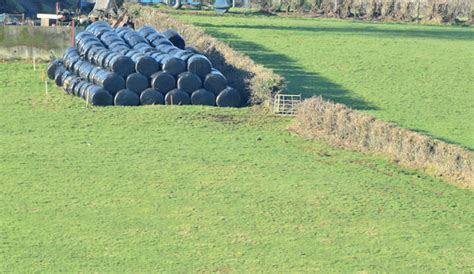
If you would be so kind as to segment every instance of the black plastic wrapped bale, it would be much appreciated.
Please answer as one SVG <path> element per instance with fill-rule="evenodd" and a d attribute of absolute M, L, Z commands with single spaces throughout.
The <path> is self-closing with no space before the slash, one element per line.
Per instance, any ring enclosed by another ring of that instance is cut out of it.
<path fill-rule="evenodd" d="M 84 82 L 86 83 L 80 87 L 79 93 L 80 97 L 84 99 L 85 101 L 87 98 L 87 94 L 86 90 L 91 86 L 93 86 L 93 84 L 88 82 Z"/>
<path fill-rule="evenodd" d="M 200 89 L 195 91 L 194 91 L 191 96 L 191 103 L 194 105 L 202 105 L 215 106 L 216 102 L 216 99 L 215 94 L 205 89 Z"/>
<path fill-rule="evenodd" d="M 116 105 L 129 106 L 135 106 L 139 105 L 140 101 L 140 99 L 138 95 L 134 92 L 126 89 L 123 89 L 118 92 L 117 93 L 114 98 L 114 104 Z"/>
<path fill-rule="evenodd" d="M 124 89 L 125 87 L 125 81 L 122 77 L 115 73 L 104 70 L 100 70 L 102 71 L 97 72 L 94 79 L 94 83 L 102 87 L 108 91 L 113 95 L 114 95 L 120 90 Z"/>
<path fill-rule="evenodd" d="M 85 88 L 84 96 L 87 101 L 91 104 L 95 106 L 108 106 L 113 105 L 114 101 L 114 99 L 112 95 L 106 90 L 98 86 L 92 85 L 90 85 Z"/>
<path fill-rule="evenodd" d="M 107 65 L 106 61 L 109 61 L 114 55 L 114 53 L 110 51 L 103 51 L 102 53 L 101 51 L 97 57 L 96 64 L 101 67 L 105 67 Z"/>
<path fill-rule="evenodd" d="M 135 63 L 135 71 L 147 76 L 150 76 L 160 70 L 160 64 L 153 58 L 136 51 L 131 51 L 126 55 L 129 56 Z"/>
<path fill-rule="evenodd" d="M 147 43 L 147 42 L 144 37 L 133 31 L 129 31 L 131 32 L 127 32 L 123 37 L 124 40 L 132 47 L 140 43 Z"/>
<path fill-rule="evenodd" d="M 94 82 L 95 76 L 98 73 L 103 69 L 97 66 L 93 68 L 89 74 L 87 80 L 88 81 L 92 83 Z"/>
<path fill-rule="evenodd" d="M 169 41 L 164 35 L 160 33 L 155 31 L 154 33 L 151 33 L 145 36 L 144 36 L 147 41 L 151 42 L 158 39 L 165 39 Z M 170 44 L 172 44 L 171 42 Z"/>
<path fill-rule="evenodd" d="M 157 72 L 151 76 L 151 87 L 155 89 L 163 94 L 165 94 L 172 90 L 176 88 L 176 80 L 174 76 L 166 72 Z"/>
<path fill-rule="evenodd" d="M 128 76 L 126 80 L 126 88 L 140 95 L 142 91 L 143 91 L 149 87 L 149 81 L 147 77 L 139 73 L 133 73 Z"/>
<path fill-rule="evenodd" d="M 79 78 L 74 75 L 70 75 L 65 78 L 63 82 L 63 88 L 65 91 L 67 93 L 71 95 L 72 95 L 73 86 L 79 81 Z"/>
<path fill-rule="evenodd" d="M 64 63 L 67 69 L 72 71 L 74 67 L 74 66 L 77 62 L 81 60 L 79 56 L 71 56 L 73 57 L 68 57 L 68 58 L 64 60 Z"/>
<path fill-rule="evenodd" d="M 80 80 L 82 81 L 79 81 L 75 86 L 74 84 L 73 90 L 73 94 L 78 97 L 82 97 L 81 96 L 80 92 L 82 87 L 83 86 L 88 83 L 87 82 Z"/>
<path fill-rule="evenodd" d="M 227 87 L 227 88 L 220 92 L 221 93 L 217 96 L 216 103 L 219 107 L 239 107 L 241 104 L 242 99 L 239 92 L 233 88 L 231 87 Z"/>
<path fill-rule="evenodd" d="M 61 87 L 63 84 L 62 79 L 63 81 L 63 74 L 67 72 L 66 68 L 63 66 L 57 68 L 55 75 L 54 80 L 57 86 Z"/>
<path fill-rule="evenodd" d="M 141 93 L 140 97 L 140 101 L 142 105 L 156 105 L 160 104 L 160 105 L 164 104 L 164 97 L 162 93 L 152 88 L 148 88 Z"/>
<path fill-rule="evenodd" d="M 135 64 L 131 58 L 126 56 L 120 55 L 119 56 L 118 54 L 111 59 L 110 58 L 109 65 L 109 69 L 112 71 L 125 78 L 126 77 L 135 72 Z"/>
<path fill-rule="evenodd" d="M 188 59 L 187 65 L 188 71 L 192 72 L 196 74 L 203 79 L 212 71 L 212 65 L 208 58 L 202 55 L 193 55 L 192 57 Z"/>
<path fill-rule="evenodd" d="M 186 70 L 186 65 L 184 61 L 178 58 L 174 57 L 167 57 L 161 61 L 162 63 L 162 70 L 174 76 L 178 75 Z"/>
<path fill-rule="evenodd" d="M 213 71 L 205 77 L 204 84 L 203 83 L 204 88 L 214 93 L 216 96 L 223 90 L 227 87 L 227 80 L 223 75 L 223 74 L 217 71 Z"/>
<path fill-rule="evenodd" d="M 156 48 L 160 48 L 160 47 L 165 45 L 174 46 L 168 39 L 164 38 L 158 38 L 153 40 L 149 43 L 152 45 L 156 47 Z"/>
<path fill-rule="evenodd" d="M 190 103 L 190 98 L 189 94 L 185 92 L 178 89 L 173 89 L 173 90 L 167 93 L 165 97 L 165 101 L 167 105 L 189 105 Z"/>
<path fill-rule="evenodd" d="M 70 77 L 74 76 L 74 75 L 71 71 L 67 70 L 61 75 L 61 86 L 64 86 L 64 84 L 67 78 Z M 57 81 L 56 78 L 55 81 Z"/>
<path fill-rule="evenodd" d="M 95 66 L 92 64 L 88 62 L 83 62 L 79 68 L 79 75 L 82 79 L 87 80 L 89 76 L 90 72 L 91 73 Z"/>
<path fill-rule="evenodd" d="M 142 27 L 137 31 L 141 36 L 146 38 L 149 35 L 157 32 L 153 27 L 146 25 Z"/>
<path fill-rule="evenodd" d="M 93 58 L 93 56 L 95 56 L 99 51 L 105 49 L 101 47 L 93 47 L 91 50 L 87 51 L 87 53 L 85 57 L 85 59 L 89 61 L 90 62 L 92 62 Z"/>
<path fill-rule="evenodd" d="M 59 67 L 64 66 L 64 64 L 63 60 L 59 59 L 56 59 L 48 65 L 47 72 L 48 77 L 50 80 L 54 80 L 55 76 L 56 69 Z"/>
<path fill-rule="evenodd" d="M 185 41 L 179 33 L 173 30 L 170 29 L 166 31 L 163 34 L 173 45 L 181 49 L 184 49 L 186 45 L 185 46 Z"/>
<path fill-rule="evenodd" d="M 86 62 L 87 61 L 85 61 L 81 59 L 78 60 L 78 61 L 74 63 L 72 68 L 71 70 L 74 74 L 79 75 L 79 69 L 82 64 Z"/>
<path fill-rule="evenodd" d="M 191 94 L 202 87 L 202 82 L 200 78 L 195 74 L 190 72 L 183 72 L 178 76 L 177 83 L 177 88 L 188 93 L 189 94 Z"/>

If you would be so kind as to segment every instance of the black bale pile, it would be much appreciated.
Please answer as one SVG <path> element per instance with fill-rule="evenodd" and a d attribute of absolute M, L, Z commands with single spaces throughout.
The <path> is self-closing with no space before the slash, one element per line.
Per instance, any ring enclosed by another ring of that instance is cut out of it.
<path fill-rule="evenodd" d="M 66 93 L 81 97 L 93 105 L 101 106 L 114 105 L 130 106 L 156 104 L 181 105 L 202 105 L 226 107 L 238 107 L 246 104 L 245 99 L 237 90 L 228 86 L 226 77 L 220 72 L 214 68 L 208 58 L 192 47 L 187 47 L 183 38 L 175 31 L 171 30 L 161 33 L 146 25 L 137 31 L 127 27 L 113 29 L 107 22 L 99 21 L 90 25 L 82 32 L 77 35 L 75 47 L 70 48 L 65 51 L 62 59 L 55 60 L 48 66 L 48 77 L 58 85 L 63 87 Z"/>

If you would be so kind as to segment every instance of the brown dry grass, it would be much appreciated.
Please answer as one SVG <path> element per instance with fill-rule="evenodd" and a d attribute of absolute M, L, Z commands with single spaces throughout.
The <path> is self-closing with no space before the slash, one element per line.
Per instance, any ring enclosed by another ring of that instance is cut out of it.
<path fill-rule="evenodd" d="M 138 14 L 134 19 L 136 27 L 144 25 L 150 25 L 161 31 L 164 31 L 171 28 L 179 32 L 185 38 L 186 42 L 204 53 L 210 60 L 215 68 L 221 71 L 228 79 L 229 85 L 239 90 L 249 104 L 270 104 L 273 94 L 283 89 L 285 84 L 283 78 L 264 66 L 257 64 L 249 57 L 233 50 L 226 44 L 205 33 L 202 29 L 179 21 L 156 9 L 133 5 L 129 7 L 130 14 Z"/>
<path fill-rule="evenodd" d="M 405 166 L 422 170 L 469 189 L 474 189 L 474 153 L 455 145 L 445 143 L 377 119 L 367 114 L 353 110 L 344 105 L 325 101 L 320 97 L 305 100 L 299 107 L 296 122 L 291 130 L 305 137 L 322 139 L 334 145 L 359 151 L 387 155 L 397 162 Z"/>

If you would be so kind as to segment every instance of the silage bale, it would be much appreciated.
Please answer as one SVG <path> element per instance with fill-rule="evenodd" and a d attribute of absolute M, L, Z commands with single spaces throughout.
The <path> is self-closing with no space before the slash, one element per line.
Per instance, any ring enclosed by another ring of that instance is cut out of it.
<path fill-rule="evenodd" d="M 101 52 L 97 57 L 96 64 L 99 66 L 104 67 L 106 66 L 106 62 L 105 62 L 109 56 L 113 55 L 113 52 L 109 51 L 103 51 L 105 52 Z"/>
<path fill-rule="evenodd" d="M 93 83 L 95 78 L 95 76 L 98 72 L 102 70 L 102 68 L 95 66 L 89 74 L 87 80 L 89 82 Z"/>
<path fill-rule="evenodd" d="M 220 92 L 218 96 L 217 95 L 216 104 L 220 107 L 239 107 L 241 104 L 242 99 L 239 92 L 233 88 L 231 87 L 227 87 L 227 88 Z"/>
<path fill-rule="evenodd" d="M 200 78 L 195 74 L 190 72 L 184 72 L 180 74 L 179 75 L 177 81 L 177 88 L 188 93 L 189 94 L 191 94 L 202 87 L 202 82 Z"/>
<path fill-rule="evenodd" d="M 151 87 L 155 89 L 163 94 L 165 94 L 172 90 L 176 88 L 176 80 L 174 76 L 166 72 L 162 71 L 163 72 L 158 72 L 152 75 L 151 78 Z"/>
<path fill-rule="evenodd" d="M 145 39 L 151 43 L 153 41 L 159 39 L 165 39 L 169 41 L 164 35 L 160 33 L 155 31 L 154 33 L 151 33 L 143 37 L 147 38 Z M 172 44 L 171 41 L 170 44 Z"/>
<path fill-rule="evenodd" d="M 140 101 L 139 96 L 134 92 L 127 89 L 123 89 L 119 91 L 115 94 L 114 101 L 115 106 L 116 105 L 129 106 L 135 106 L 139 105 Z"/>
<path fill-rule="evenodd" d="M 88 62 L 83 62 L 80 66 L 78 70 L 79 74 L 80 77 L 85 80 L 89 78 L 88 77 L 91 72 L 95 66 Z"/>
<path fill-rule="evenodd" d="M 47 72 L 48 77 L 50 80 L 54 80 L 55 76 L 56 69 L 59 67 L 63 66 L 64 64 L 63 60 L 59 59 L 56 59 L 48 65 Z"/>
<path fill-rule="evenodd" d="M 82 85 L 79 89 L 79 96 L 85 100 L 87 99 L 87 94 L 86 90 L 91 86 L 94 86 L 94 84 L 88 82 L 84 82 L 86 83 Z"/>
<path fill-rule="evenodd" d="M 74 87 L 75 82 L 79 81 L 79 79 L 78 77 L 74 75 L 69 75 L 71 76 L 66 76 L 64 80 L 63 81 L 63 88 L 66 93 L 72 95 L 73 85 Z"/>
<path fill-rule="evenodd" d="M 153 40 L 152 41 L 151 39 L 150 44 L 154 46 L 158 49 L 163 46 L 167 45 L 170 46 L 174 46 L 168 39 L 164 38 L 158 38 Z"/>
<path fill-rule="evenodd" d="M 164 104 L 164 97 L 162 93 L 152 88 L 148 88 L 141 93 L 140 97 L 140 101 L 142 105 L 156 105 L 160 104 L 160 105 Z"/>
<path fill-rule="evenodd" d="M 147 25 L 146 25 L 144 26 L 143 26 L 137 31 L 141 36 L 146 38 L 148 35 L 153 34 L 158 32 L 152 27 Z"/>
<path fill-rule="evenodd" d="M 98 86 L 92 85 L 90 85 L 85 88 L 85 99 L 91 104 L 95 106 L 108 106 L 113 105 L 114 101 L 114 99 L 112 95 L 104 89 Z"/>
<path fill-rule="evenodd" d="M 203 79 L 212 71 L 212 65 L 208 58 L 202 55 L 194 55 L 188 59 L 187 64 L 188 71 L 189 71 L 196 74 Z"/>
<path fill-rule="evenodd" d="M 194 105 L 202 105 L 215 106 L 216 102 L 216 99 L 215 94 L 205 89 L 199 89 L 195 91 L 194 91 L 191 96 L 191 103 Z"/>
<path fill-rule="evenodd" d="M 178 75 L 186 70 L 186 65 L 184 61 L 178 58 L 170 56 L 167 56 L 166 58 L 161 61 L 163 65 L 162 66 L 163 71 L 167 72 L 174 76 Z"/>
<path fill-rule="evenodd" d="M 131 74 L 135 72 L 135 67 L 136 65 L 130 57 L 125 56 L 117 54 L 115 56 L 110 59 L 108 68 L 112 71 L 125 78 Z"/>
<path fill-rule="evenodd" d="M 80 81 L 76 83 L 73 87 L 73 95 L 78 96 L 76 97 L 81 97 L 80 90 L 81 92 L 81 87 L 86 84 L 87 84 L 87 82 L 80 80 Z"/>
<path fill-rule="evenodd" d="M 177 89 L 173 89 L 173 90 L 167 93 L 165 97 L 165 101 L 167 105 L 189 105 L 190 103 L 190 98 L 189 94 L 181 90 Z"/>
<path fill-rule="evenodd" d="M 186 45 L 185 46 L 185 41 L 179 33 L 173 30 L 169 29 L 162 34 L 175 46 L 181 49 L 184 49 Z"/>
<path fill-rule="evenodd" d="M 61 83 L 62 85 L 65 89 L 66 92 L 66 87 L 64 87 L 65 82 L 68 77 L 71 77 L 75 75 L 71 72 L 72 71 L 66 70 L 61 76 Z M 56 82 L 56 79 L 55 80 Z"/>
<path fill-rule="evenodd" d="M 203 84 L 204 88 L 214 93 L 216 96 L 223 90 L 227 87 L 227 80 L 223 74 L 217 71 L 211 71 L 211 73 L 206 76 Z"/>
<path fill-rule="evenodd" d="M 149 87 L 149 82 L 147 77 L 139 73 L 133 73 L 128 76 L 126 80 L 126 88 L 140 95 L 142 91 L 143 91 Z"/>
<path fill-rule="evenodd" d="M 102 71 L 97 72 L 94 78 L 94 83 L 102 87 L 108 91 L 113 95 L 114 95 L 120 90 L 124 89 L 125 87 L 125 81 L 122 77 L 115 73 L 104 70 L 100 70 Z"/>
<path fill-rule="evenodd" d="M 67 71 L 65 67 L 63 66 L 59 68 L 56 71 L 54 80 L 57 86 L 60 87 L 63 85 L 63 79 L 64 79 L 63 75 L 68 74 L 66 73 L 72 74 L 71 72 Z"/>

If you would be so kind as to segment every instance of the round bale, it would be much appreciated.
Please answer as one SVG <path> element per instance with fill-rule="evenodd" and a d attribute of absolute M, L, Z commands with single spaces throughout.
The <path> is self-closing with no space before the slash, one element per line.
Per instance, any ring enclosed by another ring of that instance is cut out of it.
<path fill-rule="evenodd" d="M 140 95 L 142 91 L 143 91 L 149 87 L 149 85 L 148 78 L 142 74 L 138 73 L 132 73 L 127 77 L 126 82 L 126 88 Z"/>
<path fill-rule="evenodd" d="M 194 91 L 191 96 L 191 103 L 194 105 L 202 105 L 215 106 L 216 102 L 216 99 L 215 94 L 205 89 L 199 89 L 195 91 Z"/>
<path fill-rule="evenodd" d="M 183 72 L 178 76 L 177 83 L 177 88 L 188 93 L 189 94 L 191 94 L 202 87 L 202 82 L 200 78 L 195 74 L 191 72 Z"/>
<path fill-rule="evenodd" d="M 212 65 L 208 58 L 202 55 L 193 55 L 192 57 L 188 59 L 188 66 L 187 64 L 188 71 L 192 72 L 196 74 L 203 79 L 207 75 L 212 72 Z"/>
<path fill-rule="evenodd" d="M 97 86 L 93 85 L 90 85 L 86 87 L 85 92 L 85 99 L 91 104 L 95 106 L 108 106 L 113 105 L 114 101 L 114 99 L 112 95 L 106 90 Z"/>
<path fill-rule="evenodd" d="M 142 105 L 151 105 L 164 104 L 164 97 L 162 93 L 152 88 L 148 88 L 141 93 L 140 97 L 140 101 Z"/>
<path fill-rule="evenodd" d="M 156 90 L 162 93 L 163 94 L 165 94 L 172 90 L 176 88 L 176 80 L 174 76 L 166 72 L 157 72 L 151 76 L 151 86 Z"/>
<path fill-rule="evenodd" d="M 54 80 L 55 76 L 56 69 L 59 67 L 63 66 L 64 64 L 63 60 L 59 59 L 56 59 L 48 65 L 47 72 L 48 77 L 50 80 Z"/>
<path fill-rule="evenodd" d="M 124 89 L 125 87 L 125 81 L 122 77 L 115 73 L 104 70 L 102 70 L 95 74 L 94 83 L 102 87 L 108 91 L 113 95 L 114 95 L 120 90 Z"/>
<path fill-rule="evenodd" d="M 166 31 L 163 34 L 173 45 L 181 49 L 184 49 L 186 45 L 185 46 L 185 41 L 181 35 L 177 32 L 173 30 L 170 29 Z"/>
<path fill-rule="evenodd" d="M 122 89 L 116 93 L 114 100 L 114 104 L 116 105 L 129 106 L 135 106 L 139 105 L 140 101 L 139 96 L 134 92 L 126 89 Z"/>
<path fill-rule="evenodd" d="M 216 96 L 223 90 L 227 87 L 227 80 L 221 73 L 216 71 L 213 71 L 205 77 L 204 84 L 204 88 L 214 93 Z"/>
<path fill-rule="evenodd" d="M 167 93 L 165 97 L 165 101 L 167 105 L 189 105 L 190 103 L 190 99 L 189 94 L 185 92 L 178 89 L 173 89 L 173 90 Z"/>
<path fill-rule="evenodd" d="M 162 64 L 163 71 L 167 72 L 173 75 L 173 76 L 177 76 L 178 75 L 186 70 L 186 63 L 182 60 L 178 58 L 174 57 L 170 57 L 166 58 L 161 61 L 163 65 Z"/>
<path fill-rule="evenodd" d="M 231 87 L 227 87 L 227 88 L 220 92 L 218 96 L 217 97 L 216 102 L 219 107 L 239 107 L 241 103 L 241 97 L 239 92 L 233 88 Z"/>

